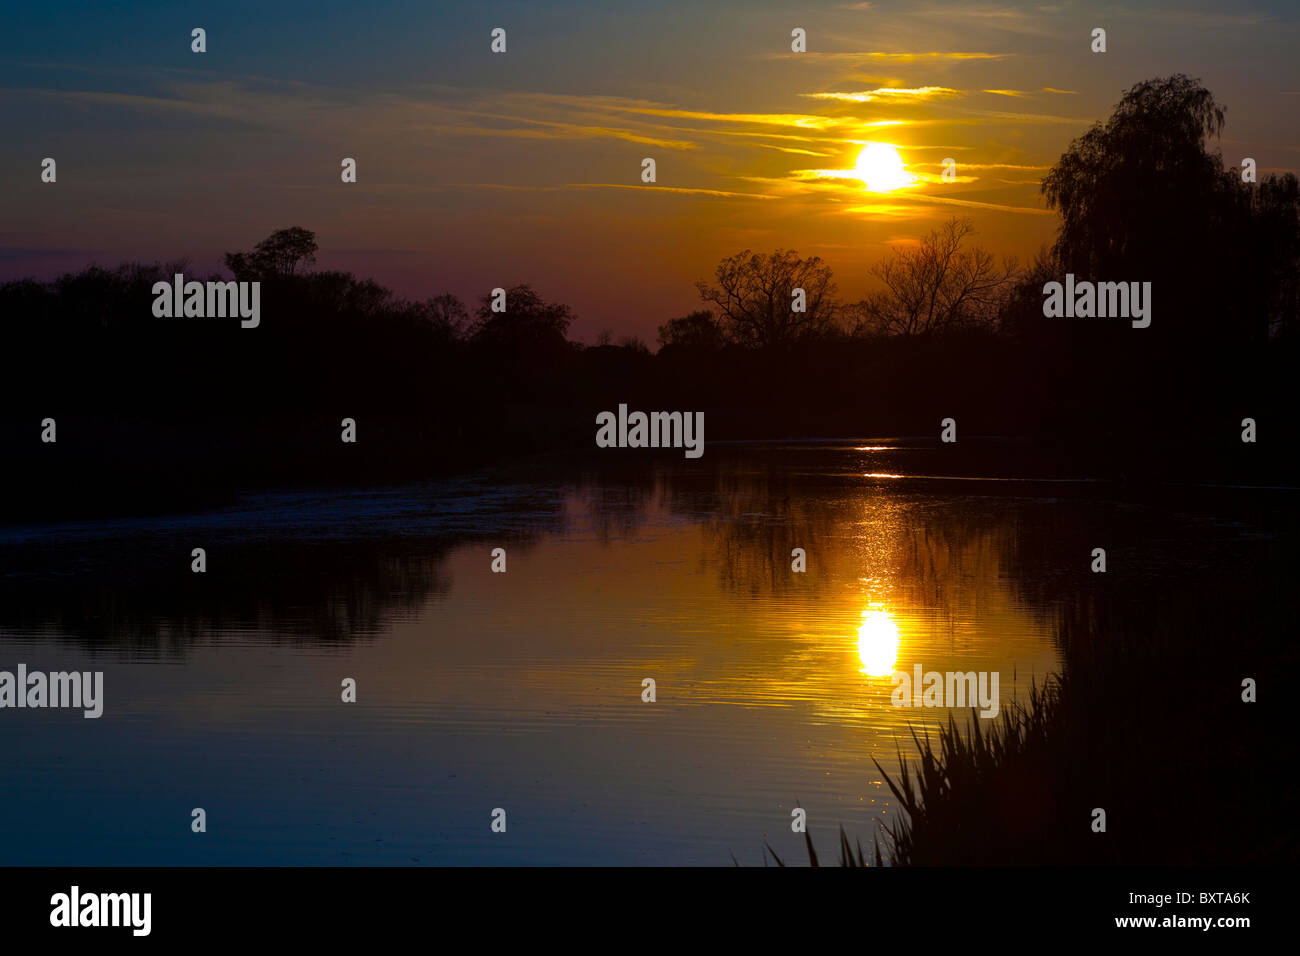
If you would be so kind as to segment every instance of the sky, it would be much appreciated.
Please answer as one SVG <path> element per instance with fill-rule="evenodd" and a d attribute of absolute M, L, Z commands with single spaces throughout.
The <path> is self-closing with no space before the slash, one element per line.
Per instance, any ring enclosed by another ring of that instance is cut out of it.
<path fill-rule="evenodd" d="M 711 2 L 341 3 L 67 4 L 5 4 L 0 68 L 0 280 L 134 261 L 188 260 L 196 273 L 217 271 L 224 252 L 247 249 L 278 228 L 302 225 L 318 235 L 318 266 L 372 277 L 407 299 L 454 293 L 472 306 L 492 288 L 525 283 L 576 312 L 571 337 L 591 342 L 604 330 L 653 342 L 658 325 L 703 306 L 694 285 L 734 252 L 792 249 L 830 264 L 843 299 L 856 301 L 874 286 L 869 267 L 956 215 L 974 220 L 977 244 L 1024 262 L 1053 237 L 1058 219 L 1044 205 L 1038 182 L 1073 139 L 1107 116 L 1127 88 L 1145 79 L 1182 72 L 1201 80 L 1227 109 L 1221 148 L 1228 166 L 1252 156 L 1262 174 L 1300 169 L 1300 3 L 1169 0 L 1163 3 Z M 875 192 L 865 187 L 857 158 L 872 143 L 871 155 L 901 161 L 904 187 Z M 357 183 L 341 183 L 340 162 L 357 161 Z M 506 29 L 506 53 L 491 53 L 491 30 Z M 206 29 L 207 53 L 190 51 L 194 27 Z M 44 157 L 57 161 L 57 183 L 39 179 Z M 1107 53 L 1090 51 L 1095 27 L 1106 29 Z M 806 53 L 791 52 L 793 29 L 806 30 Z M 656 182 L 642 182 L 643 159 L 655 159 Z M 943 160 L 954 160 L 954 181 L 942 181 Z"/>

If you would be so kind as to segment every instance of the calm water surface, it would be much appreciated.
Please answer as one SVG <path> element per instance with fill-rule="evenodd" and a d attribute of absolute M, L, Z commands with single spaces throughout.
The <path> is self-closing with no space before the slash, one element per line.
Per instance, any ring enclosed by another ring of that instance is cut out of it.
<path fill-rule="evenodd" d="M 938 481 L 926 447 L 897 441 L 711 447 L 702 463 L 642 458 L 624 472 L 531 478 L 526 469 L 388 490 L 251 496 L 238 507 L 201 515 L 12 528 L 0 532 L 0 670 L 103 670 L 106 706 L 98 721 L 69 710 L 0 710 L 0 864 L 85 865 L 214 864 L 701 864 L 760 863 L 762 841 L 802 863 L 801 839 L 790 832 L 790 808 L 806 807 L 813 838 L 831 855 L 839 826 L 865 843 L 899 812 L 871 758 L 895 771 L 897 744 L 912 753 L 909 727 L 932 727 L 950 712 L 890 706 L 892 670 L 999 671 L 1003 708 L 1060 665 L 1054 639 L 1058 602 L 1086 587 L 1089 543 L 1109 533 L 1112 563 L 1141 535 L 1192 561 L 1188 529 L 1218 527 L 1211 519 L 1108 503 L 1036 483 Z M 189 572 L 191 548 L 207 549 L 207 574 Z M 507 548 L 508 573 L 490 573 L 492 548 Z M 207 810 L 208 833 L 189 831 L 193 807 Z M 357 680 L 358 702 L 340 702 L 342 678 Z M 791 550 L 807 550 L 807 573 L 791 573 Z M 490 814 L 506 809 L 508 833 L 491 833 Z M 643 678 L 657 681 L 657 702 L 641 701 Z"/>

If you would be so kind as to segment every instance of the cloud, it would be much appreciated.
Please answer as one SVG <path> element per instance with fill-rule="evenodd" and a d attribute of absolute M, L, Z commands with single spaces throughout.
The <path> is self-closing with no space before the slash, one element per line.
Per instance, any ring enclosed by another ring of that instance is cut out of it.
<path fill-rule="evenodd" d="M 915 8 L 908 10 L 907 14 L 929 25 L 938 19 L 946 23 L 962 25 L 967 28 L 983 28 L 1031 36 L 1050 36 L 1060 31 L 1059 27 L 1049 18 L 1037 16 L 1022 7 L 988 7 L 960 8 L 953 6 Z M 1040 8 L 1040 12 L 1051 12 Z"/>
<path fill-rule="evenodd" d="M 937 196 L 932 194 L 925 194 L 908 197 L 917 202 L 952 205 L 1022 214 L 1042 216 L 1051 216 L 1055 215 L 1054 211 L 1035 207 L 1024 207 Z"/>
<path fill-rule="evenodd" d="M 197 116 L 222 119 L 250 126 L 263 125 L 273 125 L 266 121 L 259 122 L 255 114 L 235 103 L 109 92 L 70 90 L 27 89 L 2 91 L 8 95 L 32 96 L 62 100 L 67 102 L 120 108 L 146 112 Z"/>
<path fill-rule="evenodd" d="M 667 118 L 690 119 L 705 121 L 742 123 L 759 125 L 764 124 L 803 129 L 820 130 L 828 129 L 843 125 L 842 121 L 837 118 L 800 114 L 752 113 L 723 113 L 662 108 L 632 107 L 623 107 L 624 111 L 642 115 L 659 116 Z"/>
<path fill-rule="evenodd" d="M 821 143 L 848 142 L 848 140 L 838 140 L 822 136 L 805 136 L 790 134 L 781 134 L 768 131 L 759 132 L 717 129 L 707 130 L 692 129 L 680 131 L 695 133 L 699 135 L 726 136 L 748 138 L 779 139 L 790 141 L 819 144 Z M 671 129 L 675 127 L 665 127 Z"/>
<path fill-rule="evenodd" d="M 883 87 L 865 91 L 853 92 L 825 92 L 799 94 L 807 98 L 860 103 L 870 102 L 879 99 L 889 100 L 894 99 L 908 100 L 913 99 L 923 99 L 942 96 L 954 96 L 961 95 L 963 91 L 946 87 L 926 86 L 925 87 L 909 88 Z"/>
<path fill-rule="evenodd" d="M 700 188 L 608 183 L 571 183 L 564 186 L 570 189 L 628 189 L 646 192 L 658 192 L 693 195 L 701 195 L 725 198 L 737 198 L 767 200 L 778 197 L 759 193 L 746 193 L 712 189 Z"/>
<path fill-rule="evenodd" d="M 762 54 L 763 58 L 783 58 L 794 57 L 830 60 L 858 60 L 869 59 L 901 63 L 910 63 L 926 60 L 946 59 L 951 60 L 1000 60 L 1017 55 L 1010 53 L 961 52 L 936 51 L 924 52 L 888 52 L 884 51 L 834 52 L 809 51 L 804 53 L 783 52 Z"/>
<path fill-rule="evenodd" d="M 1023 170 L 1027 171 L 1038 170 L 1046 170 L 1052 168 L 1047 165 L 1035 165 L 995 164 L 964 163 L 959 164 L 962 169 L 979 169 L 983 170 L 1002 169 Z M 923 162 L 909 165 L 941 167 L 943 164 L 939 162 Z"/>
<path fill-rule="evenodd" d="M 525 127 L 508 128 L 481 126 L 440 124 L 416 125 L 407 128 L 432 131 L 445 135 L 490 136 L 513 138 L 563 140 L 569 139 L 612 138 L 669 149 L 691 150 L 699 147 L 691 141 L 666 139 L 645 135 L 621 128 L 529 119 L 521 117 L 481 113 L 469 115 L 517 123 L 526 124 Z"/>
<path fill-rule="evenodd" d="M 1031 123 L 1047 125 L 1063 125 L 1090 126 L 1094 121 L 1093 119 L 1057 116 L 1048 114 L 1024 113 L 1005 111 L 968 109 L 958 108 L 959 113 L 991 119 L 1003 120 L 1012 123 Z M 957 123 L 962 121 L 956 120 L 945 120 L 949 123 Z"/>
<path fill-rule="evenodd" d="M 775 150 L 791 154 L 796 154 L 825 157 L 829 157 L 834 154 L 797 148 L 787 147 L 762 143 L 756 144 L 762 148 Z"/>
<path fill-rule="evenodd" d="M 1034 96 L 1038 93 L 1043 93 L 1077 95 L 1077 91 L 1058 89 L 1050 87 L 1043 87 L 1036 92 L 1011 89 L 985 89 L 980 91 L 984 93 L 993 94 L 1011 97 L 1023 97 Z"/>

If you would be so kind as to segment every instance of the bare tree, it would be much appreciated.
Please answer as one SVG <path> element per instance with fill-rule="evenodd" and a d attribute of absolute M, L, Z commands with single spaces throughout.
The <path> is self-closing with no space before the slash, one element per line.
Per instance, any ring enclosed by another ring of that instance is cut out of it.
<path fill-rule="evenodd" d="M 854 309 L 860 315 L 859 329 L 900 336 L 920 336 L 976 327 L 991 328 L 996 322 L 999 309 L 1009 293 L 1017 268 L 1015 260 L 1004 258 L 999 265 L 991 253 L 978 247 L 965 248 L 965 240 L 976 231 L 971 220 L 953 218 L 923 238 L 917 246 L 894 250 L 892 256 L 869 271 L 883 282 L 886 289 L 872 293 Z"/>
<path fill-rule="evenodd" d="M 801 258 L 793 251 L 781 250 L 765 255 L 746 250 L 722 261 L 716 269 L 716 286 L 698 281 L 697 286 L 702 298 L 716 307 L 732 336 L 740 343 L 754 347 L 781 346 L 829 329 L 838 307 L 834 298 L 836 289 L 830 268 L 818 257 Z M 803 290 L 803 311 L 795 311 L 795 290 Z"/>

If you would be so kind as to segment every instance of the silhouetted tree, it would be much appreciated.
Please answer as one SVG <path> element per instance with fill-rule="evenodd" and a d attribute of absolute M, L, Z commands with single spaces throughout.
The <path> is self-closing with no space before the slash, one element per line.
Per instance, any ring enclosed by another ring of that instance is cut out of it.
<path fill-rule="evenodd" d="M 1015 260 L 1005 259 L 999 264 L 989 252 L 980 248 L 964 248 L 965 240 L 975 232 L 972 220 L 953 218 L 923 238 L 918 245 L 894 249 L 891 257 L 869 271 L 883 282 L 886 289 L 870 294 L 858 307 L 863 331 L 905 336 L 929 335 L 978 327 L 992 328 L 1016 270 Z"/>
<path fill-rule="evenodd" d="M 307 265 L 313 264 L 318 246 L 313 232 L 299 227 L 278 230 L 257 244 L 251 253 L 238 252 L 225 254 L 224 262 L 238 280 L 255 279 L 294 275 L 300 263 Z"/>
<path fill-rule="evenodd" d="M 1219 136 L 1224 124 L 1224 110 L 1208 90 L 1182 75 L 1141 82 L 1126 92 L 1106 124 L 1098 123 L 1073 143 L 1041 183 L 1049 207 L 1060 211 L 1062 220 L 1055 249 L 1064 268 L 1086 278 L 1119 278 L 1114 271 L 1165 256 L 1167 248 L 1202 233 L 1201 225 L 1223 168 L 1220 160 L 1206 151 L 1206 138 Z M 1180 226 L 1194 226 L 1192 233 L 1180 232 Z"/>
<path fill-rule="evenodd" d="M 449 339 L 458 339 L 467 335 L 469 328 L 469 318 L 467 310 L 459 298 L 449 292 L 425 301 L 426 318 L 442 336 Z"/>
<path fill-rule="evenodd" d="M 1237 170 L 1231 170 L 1226 174 L 1235 208 L 1231 218 L 1234 228 L 1225 238 L 1237 255 L 1234 265 L 1241 270 L 1233 284 L 1240 292 L 1240 320 L 1251 323 L 1247 331 L 1251 338 L 1262 341 L 1281 336 L 1294 336 L 1300 329 L 1300 182 L 1294 174 L 1270 175 L 1256 184 L 1242 184 Z"/>
<path fill-rule="evenodd" d="M 618 344 L 620 348 L 641 354 L 649 355 L 650 351 L 646 343 L 639 336 L 629 335 L 621 338 Z"/>
<path fill-rule="evenodd" d="M 818 257 L 800 258 L 795 251 L 781 250 L 765 255 L 746 250 L 722 261 L 716 269 L 716 285 L 698 281 L 697 287 L 703 299 L 717 307 L 731 334 L 741 344 L 758 348 L 783 346 L 829 330 L 836 312 L 835 287 L 830 268 Z M 794 289 L 804 289 L 805 311 L 796 313 L 792 308 Z"/>
<path fill-rule="evenodd" d="M 674 347 L 703 351 L 715 351 L 721 349 L 726 339 L 725 330 L 709 310 L 698 310 L 683 317 L 671 319 L 658 328 L 658 342 L 661 348 Z"/>
<path fill-rule="evenodd" d="M 567 305 L 546 301 L 525 283 L 506 289 L 505 312 L 492 312 L 492 295 L 482 297 L 470 335 L 470 342 L 485 381 L 493 382 L 495 393 L 521 402 L 534 403 L 544 400 L 559 400 L 563 394 L 555 385 L 564 383 L 564 371 L 576 351 L 567 340 L 566 333 L 575 316 Z"/>
<path fill-rule="evenodd" d="M 1074 141 L 1041 183 L 1048 204 L 1062 216 L 1055 247 L 1059 281 L 1072 272 L 1077 280 L 1150 282 L 1150 327 L 1134 334 L 1127 323 L 1061 319 L 1036 337 L 1035 360 L 1041 378 L 1032 389 L 1056 396 L 1070 417 L 1057 426 L 1078 438 L 1089 432 L 1097 447 L 1093 462 L 1106 456 L 1128 475 L 1145 463 L 1173 468 L 1179 456 L 1193 456 L 1211 440 L 1232 448 L 1246 410 L 1271 404 L 1281 381 L 1262 374 L 1268 363 L 1264 351 L 1270 335 L 1294 322 L 1300 237 L 1300 193 L 1291 175 L 1248 184 L 1209 147 L 1225 126 L 1225 110 L 1198 81 L 1177 75 L 1137 83 L 1124 94 L 1110 118 Z"/>
<path fill-rule="evenodd" d="M 508 353 L 530 353 L 539 354 L 567 347 L 566 333 L 575 316 L 566 304 L 545 302 L 527 283 L 506 290 L 504 312 L 492 312 L 492 295 L 483 296 L 477 312 L 477 321 L 470 332 L 474 343 Z"/>
<path fill-rule="evenodd" d="M 1043 288 L 1046 283 L 1058 280 L 1062 271 L 1052 246 L 1045 243 L 1026 267 L 1013 282 L 1006 301 L 1003 305 L 998 318 L 999 331 L 1020 343 L 1039 342 L 1044 332 L 1056 327 L 1044 323 L 1043 308 Z"/>
<path fill-rule="evenodd" d="M 1271 176 L 1257 184 L 1242 182 L 1238 169 L 1225 169 L 1221 154 L 1208 152 L 1208 145 L 1224 128 L 1225 110 L 1198 81 L 1180 75 L 1141 82 L 1127 91 L 1106 124 L 1099 123 L 1074 142 L 1044 179 L 1041 187 L 1050 207 L 1060 210 L 1062 221 L 1055 248 L 1063 270 L 1092 280 L 1151 280 L 1155 308 L 1151 338 L 1176 344 L 1185 357 L 1263 341 L 1295 314 L 1298 191 L 1292 175 Z"/>

